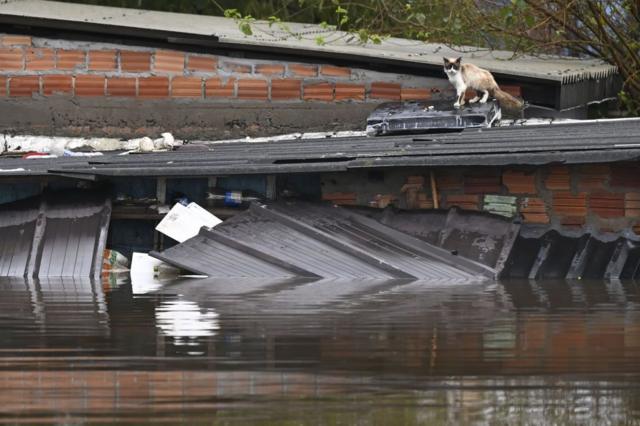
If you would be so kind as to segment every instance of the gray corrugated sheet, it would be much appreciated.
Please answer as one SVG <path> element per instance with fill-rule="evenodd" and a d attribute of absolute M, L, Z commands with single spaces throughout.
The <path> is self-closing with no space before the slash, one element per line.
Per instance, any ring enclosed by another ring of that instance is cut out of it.
<path fill-rule="evenodd" d="M 356 38 L 339 32 L 335 33 L 316 25 L 289 23 L 289 28 L 300 37 L 293 36 L 266 22 L 254 22 L 254 35 L 248 36 L 242 33 L 234 21 L 227 18 L 75 4 L 38 0 L 5 1 L 0 2 L 0 22 L 24 24 L 49 28 L 81 30 L 108 34 L 133 35 L 161 38 L 171 42 L 263 51 L 276 49 L 282 53 L 343 59 L 356 59 L 402 65 L 421 66 L 426 69 L 441 69 L 443 56 L 459 56 L 461 51 L 467 59 L 499 75 L 563 83 L 568 83 L 592 79 L 604 79 L 616 73 L 616 68 L 596 60 L 572 59 L 557 57 L 526 57 L 510 60 L 513 52 L 481 50 L 477 48 L 459 48 L 455 50 L 441 44 L 428 44 L 411 40 L 392 38 L 386 39 L 379 45 L 361 45 Z M 316 43 L 316 36 L 325 36 L 328 43 L 321 46 Z"/>
<path fill-rule="evenodd" d="M 391 228 L 358 213 L 324 204 L 297 202 L 293 203 L 276 203 L 266 206 L 253 205 L 247 212 L 241 213 L 210 230 L 202 229 L 199 235 L 162 253 L 152 252 L 152 256 L 185 269 L 217 278 L 244 277 L 302 277 L 316 279 L 320 278 L 453 280 L 458 281 L 476 280 L 495 276 L 495 269 L 455 255 L 450 252 Z"/>
<path fill-rule="evenodd" d="M 367 137 L 318 139 L 253 143 L 240 142 L 209 145 L 209 150 L 119 156 L 107 155 L 69 163 L 64 160 L 30 160 L 8 159 L 0 161 L 0 169 L 6 170 L 1 176 L 13 176 L 12 169 L 22 168 L 26 170 L 15 173 L 22 175 L 30 173 L 41 175 L 46 173 L 92 179 L 98 176 L 197 176 L 331 172 L 362 168 L 425 166 L 510 165 L 530 165 L 554 163 L 566 163 L 570 164 L 630 161 L 640 158 L 640 119 L 485 129 L 469 129 L 459 133 L 439 133 L 371 138 Z"/>
<path fill-rule="evenodd" d="M 80 193 L 73 197 L 53 194 L 46 197 L 2 205 L 0 212 L 0 276 L 61 277 L 99 277 L 102 265 L 102 254 L 105 247 L 111 208 L 109 200 L 101 197 Z"/>

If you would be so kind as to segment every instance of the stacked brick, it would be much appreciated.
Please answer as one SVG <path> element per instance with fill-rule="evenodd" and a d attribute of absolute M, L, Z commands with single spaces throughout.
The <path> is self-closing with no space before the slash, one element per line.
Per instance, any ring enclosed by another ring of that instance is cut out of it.
<path fill-rule="evenodd" d="M 186 99 L 238 100 L 280 102 L 310 101 L 317 102 L 375 102 L 395 100 L 425 100 L 449 85 L 442 79 L 440 87 L 418 87 L 415 82 L 375 81 L 386 78 L 379 73 L 370 78 L 361 78 L 362 71 L 325 64 L 308 64 L 279 61 L 244 60 L 228 57 L 160 49 L 124 47 L 90 48 L 83 44 L 43 39 L 33 39 L 28 36 L 0 35 L 0 96 L 19 97 L 46 96 L 101 97 L 123 97 L 147 99 L 181 98 Z M 387 74 L 390 80 L 398 80 L 397 75 Z M 70 47 L 47 47 L 62 45 Z"/>
<path fill-rule="evenodd" d="M 592 165 L 490 168 L 451 168 L 434 170 L 439 206 L 443 208 L 457 207 L 464 210 L 485 211 L 509 217 L 521 217 L 523 223 L 546 225 L 551 224 L 569 228 L 589 225 L 604 231 L 617 231 L 630 227 L 640 234 L 640 183 L 639 162 L 614 165 Z M 393 190 L 389 187 L 371 199 L 353 192 L 349 204 L 385 207 L 391 204 L 401 209 L 431 209 L 434 205 L 430 185 L 430 170 L 420 174 L 413 170 L 402 178 L 403 183 Z"/>

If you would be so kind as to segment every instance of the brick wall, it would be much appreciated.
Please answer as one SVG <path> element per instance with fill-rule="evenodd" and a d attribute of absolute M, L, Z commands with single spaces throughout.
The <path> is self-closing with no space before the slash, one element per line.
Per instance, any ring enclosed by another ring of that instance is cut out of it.
<path fill-rule="evenodd" d="M 451 97 L 452 89 L 445 79 L 426 78 L 339 67 L 323 63 L 310 64 L 279 61 L 250 60 L 170 50 L 38 38 L 26 36 L 0 34 L 0 97 L 20 98 L 38 96 L 44 97 L 59 96 L 82 98 L 110 97 L 147 99 L 218 100 L 236 100 L 282 102 L 377 102 L 395 100 L 421 100 L 440 96 L 444 91 Z"/>
<path fill-rule="evenodd" d="M 483 168 L 478 167 L 433 169 L 440 208 L 458 207 L 466 210 L 487 211 L 509 217 L 520 216 L 525 224 L 553 225 L 564 228 L 582 228 L 587 226 L 603 232 L 618 231 L 629 228 L 640 234 L 640 175 L 638 171 L 640 163 L 619 163 L 562 166 Z M 323 179 L 323 198 L 336 204 L 353 205 L 365 205 L 382 208 L 390 204 L 407 209 L 430 209 L 434 206 L 429 169 L 405 171 L 385 172 L 383 182 L 379 177 L 373 182 L 367 174 L 329 175 Z"/>

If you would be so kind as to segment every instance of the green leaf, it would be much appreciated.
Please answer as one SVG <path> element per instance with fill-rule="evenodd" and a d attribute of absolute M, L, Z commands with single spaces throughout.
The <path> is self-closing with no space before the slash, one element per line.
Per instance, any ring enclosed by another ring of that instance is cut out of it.
<path fill-rule="evenodd" d="M 326 42 L 325 38 L 321 36 L 317 36 L 315 39 L 316 44 L 322 46 L 326 44 Z"/>
<path fill-rule="evenodd" d="M 241 21 L 239 25 L 241 32 L 248 36 L 253 34 L 250 23 L 247 21 Z"/>

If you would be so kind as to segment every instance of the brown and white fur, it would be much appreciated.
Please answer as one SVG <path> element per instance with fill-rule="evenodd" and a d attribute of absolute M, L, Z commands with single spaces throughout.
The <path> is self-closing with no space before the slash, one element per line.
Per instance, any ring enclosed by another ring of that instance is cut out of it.
<path fill-rule="evenodd" d="M 489 96 L 494 97 L 503 109 L 514 111 L 518 111 L 522 109 L 524 105 L 522 101 L 501 90 L 490 72 L 472 64 L 461 64 L 461 57 L 457 58 L 444 58 L 444 70 L 456 90 L 457 99 L 453 106 L 460 109 L 465 103 L 465 93 L 467 89 L 472 89 L 476 91 L 477 95 L 468 101 L 470 104 L 475 102 L 486 103 Z"/>

